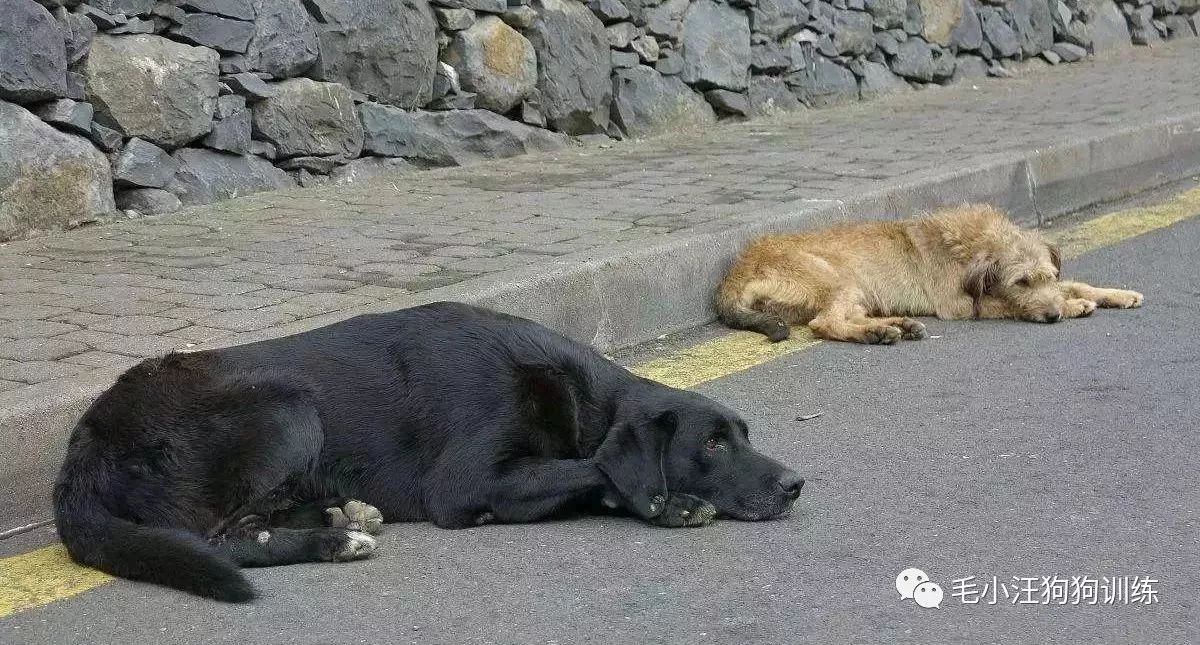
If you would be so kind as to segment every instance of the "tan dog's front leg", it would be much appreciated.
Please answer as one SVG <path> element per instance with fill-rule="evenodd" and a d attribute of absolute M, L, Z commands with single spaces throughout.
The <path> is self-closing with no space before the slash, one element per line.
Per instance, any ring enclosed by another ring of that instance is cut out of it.
<path fill-rule="evenodd" d="M 1091 315 L 1097 307 L 1097 303 L 1088 299 L 1080 298 L 1069 298 L 1065 300 L 1061 310 L 1063 318 L 1074 318 L 1085 317 Z"/>
<path fill-rule="evenodd" d="M 1063 281 L 1058 284 L 1062 294 L 1069 299 L 1081 299 L 1091 301 L 1100 307 L 1107 308 L 1136 308 L 1142 305 L 1144 298 L 1142 294 L 1136 291 L 1094 287 L 1081 282 Z"/>

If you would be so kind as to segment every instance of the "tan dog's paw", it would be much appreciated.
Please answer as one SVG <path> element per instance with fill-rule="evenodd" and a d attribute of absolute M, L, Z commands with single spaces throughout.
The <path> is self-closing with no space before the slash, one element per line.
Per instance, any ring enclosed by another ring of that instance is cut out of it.
<path fill-rule="evenodd" d="M 383 517 L 380 511 L 373 506 L 357 500 L 349 500 L 341 507 L 332 507 L 325 509 L 326 522 L 328 526 L 375 534 L 380 532 L 383 524 Z"/>
<path fill-rule="evenodd" d="M 1094 312 L 1097 307 L 1097 303 L 1086 299 L 1071 299 L 1066 300 L 1062 308 L 1062 313 L 1064 318 L 1076 318 L 1089 316 Z"/>
<path fill-rule="evenodd" d="M 1099 306 L 1107 308 L 1120 308 L 1125 309 L 1141 307 L 1144 297 L 1141 293 L 1133 291 L 1127 290 L 1110 289 L 1105 291 L 1104 295 L 1098 302 Z"/>
<path fill-rule="evenodd" d="M 916 320 L 905 318 L 900 321 L 898 325 L 902 331 L 902 338 L 905 340 L 921 340 L 930 337 L 924 324 Z"/>
<path fill-rule="evenodd" d="M 870 344 L 884 344 L 889 345 L 894 344 L 902 338 L 904 333 L 900 328 L 892 326 L 882 325 L 867 329 L 862 336 L 862 342 Z"/>

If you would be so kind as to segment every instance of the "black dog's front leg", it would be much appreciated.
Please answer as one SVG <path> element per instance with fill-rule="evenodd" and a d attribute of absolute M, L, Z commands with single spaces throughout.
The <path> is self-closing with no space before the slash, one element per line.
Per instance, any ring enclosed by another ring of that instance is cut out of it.
<path fill-rule="evenodd" d="M 710 503 L 703 499 L 688 494 L 674 492 L 668 494 L 662 505 L 663 509 L 658 515 L 645 519 L 650 523 L 657 526 L 673 528 L 705 526 L 712 522 L 717 514 L 717 509 Z"/>
<path fill-rule="evenodd" d="M 597 496 L 608 486 L 604 476 L 591 460 L 531 458 L 515 461 L 505 466 L 503 474 L 492 484 L 489 500 L 490 511 L 475 520 L 481 524 L 488 521 L 511 522 L 529 522 L 539 520 Z"/>

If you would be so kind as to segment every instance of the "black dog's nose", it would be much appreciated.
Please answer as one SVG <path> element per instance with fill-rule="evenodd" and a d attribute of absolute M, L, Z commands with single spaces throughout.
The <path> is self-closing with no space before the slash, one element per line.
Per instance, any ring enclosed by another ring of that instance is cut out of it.
<path fill-rule="evenodd" d="M 782 490 L 793 499 L 798 498 L 804 483 L 804 479 L 794 472 L 789 472 L 782 476 L 778 483 Z"/>

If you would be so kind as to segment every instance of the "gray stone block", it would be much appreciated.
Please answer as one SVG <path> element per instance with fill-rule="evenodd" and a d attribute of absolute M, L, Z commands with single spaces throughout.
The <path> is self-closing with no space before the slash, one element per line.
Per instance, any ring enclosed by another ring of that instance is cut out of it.
<path fill-rule="evenodd" d="M 254 0 L 254 9 L 258 16 L 255 22 L 255 32 L 247 47 L 245 68 L 227 71 L 223 68 L 222 73 L 235 73 L 253 70 L 269 73 L 277 78 L 290 78 L 304 74 L 316 63 L 319 54 L 318 37 L 312 20 L 301 4 L 301 0 Z"/>
<path fill-rule="evenodd" d="M 757 0 L 749 10 L 749 23 L 752 32 L 765 35 L 769 39 L 779 38 L 808 20 L 809 12 L 804 3 L 799 0 Z"/>
<path fill-rule="evenodd" d="M 463 8 L 479 12 L 498 14 L 505 12 L 508 8 L 508 4 L 506 0 L 432 0 L 432 4 L 443 7 L 452 9 Z"/>
<path fill-rule="evenodd" d="M 69 66 L 76 63 L 86 54 L 92 39 L 97 32 L 96 24 L 84 15 L 69 12 L 64 8 L 59 8 L 53 13 L 64 38 L 66 61 Z"/>
<path fill-rule="evenodd" d="M 345 159 L 356 157 L 362 149 L 363 131 L 355 110 L 353 98 L 341 84 L 320 82 L 298 77 L 273 84 L 274 96 L 255 103 L 253 109 L 253 125 L 255 137 L 273 143 L 281 157 L 302 156 L 335 156 Z"/>
<path fill-rule="evenodd" d="M 130 210 L 143 214 L 163 214 L 175 212 L 181 207 L 181 202 L 177 196 L 165 190 L 152 188 L 142 188 L 119 191 L 116 195 L 116 207 L 124 212 Z"/>
<path fill-rule="evenodd" d="M 705 92 L 704 97 L 718 114 L 741 117 L 750 116 L 750 105 L 747 95 L 722 89 L 716 89 Z"/>
<path fill-rule="evenodd" d="M 893 73 L 883 64 L 872 62 L 865 62 L 863 66 L 862 75 L 859 85 L 860 99 L 865 100 L 871 100 L 887 95 L 908 92 L 912 89 L 903 79 Z"/>
<path fill-rule="evenodd" d="M 787 81 L 800 100 L 807 106 L 816 108 L 827 107 L 856 101 L 859 97 L 858 81 L 850 70 L 820 55 L 814 55 L 810 63 L 801 71 L 788 75 Z"/>
<path fill-rule="evenodd" d="M 72 220 L 86 219 L 113 210 L 112 181 L 108 160 L 86 139 L 59 131 L 39 119 L 32 113 L 17 105 L 0 101 L 0 178 L 0 239 L 7 239 L 31 230 L 55 228 Z M 6 307 L 5 318 L 13 318 L 10 308 Z"/>
<path fill-rule="evenodd" d="M 58 99 L 40 105 L 34 110 L 35 114 L 44 121 L 77 134 L 89 135 L 93 117 L 93 108 L 91 104 L 67 99 Z"/>
<path fill-rule="evenodd" d="M 91 6 L 110 15 L 121 14 L 128 16 L 133 16 L 148 15 L 154 7 L 156 0 L 87 0 L 86 4 Z"/>
<path fill-rule="evenodd" d="M 250 0 L 183 0 L 179 4 L 183 8 L 189 11 L 201 12 L 246 21 L 253 21 L 256 17 L 255 9 Z"/>
<path fill-rule="evenodd" d="M 565 145 L 566 138 L 562 135 L 512 121 L 490 111 L 478 109 L 441 112 L 405 111 L 376 103 L 364 103 L 358 107 L 365 132 L 364 151 L 381 156 L 401 157 L 429 166 L 459 165 L 477 160 L 506 157 L 535 151 L 556 149 Z"/>
<path fill-rule="evenodd" d="M 541 108 L 551 129 L 573 135 L 602 132 L 608 127 L 612 90 L 610 72 L 612 68 L 604 24 L 583 5 L 572 0 L 534 0 L 533 6 L 539 18 L 525 34 L 535 49 L 538 66 L 538 89 L 541 95 Z"/>
<path fill-rule="evenodd" d="M 649 64 L 653 64 L 659 59 L 661 52 L 659 44 L 653 36 L 647 34 L 640 36 L 632 41 L 631 46 L 635 53 L 636 52 L 643 63 Z"/>
<path fill-rule="evenodd" d="M 932 51 L 928 43 L 920 39 L 913 38 L 899 44 L 897 54 L 892 60 L 891 67 L 892 71 L 901 76 L 914 80 L 925 82 L 933 80 L 934 72 Z"/>
<path fill-rule="evenodd" d="M 751 77 L 747 93 L 751 112 L 754 116 L 764 116 L 800 110 L 804 107 L 781 78 L 755 75 Z"/>
<path fill-rule="evenodd" d="M 983 7 L 981 13 L 982 30 L 988 42 L 992 46 L 996 57 L 1005 58 L 1016 56 L 1021 50 L 1021 42 L 1015 31 L 1004 20 L 998 11 L 990 7 Z"/>
<path fill-rule="evenodd" d="M 503 21 L 515 29 L 522 30 L 529 29 L 535 23 L 538 16 L 537 12 L 530 7 L 526 6 L 511 7 L 499 16 Z"/>
<path fill-rule="evenodd" d="M 235 154 L 251 153 L 252 119 L 251 111 L 245 107 L 243 102 L 242 107 L 229 109 L 225 111 L 214 121 L 212 130 L 203 140 L 203 145 L 209 148 Z M 242 98 L 233 96 L 223 98 Z"/>
<path fill-rule="evenodd" d="M 873 49 L 875 44 L 871 18 L 869 14 L 856 11 L 839 11 L 834 12 L 833 24 L 832 45 L 837 54 L 850 56 L 867 54 Z"/>
<path fill-rule="evenodd" d="M 255 33 L 255 23 L 200 13 L 194 13 L 185 15 L 183 21 L 169 30 L 172 35 L 186 42 L 230 53 L 245 53 Z"/>
<path fill-rule="evenodd" d="M 610 50 L 610 57 L 611 65 L 614 70 L 619 69 L 628 69 L 639 65 L 640 59 L 636 53 L 632 52 L 617 50 Z"/>
<path fill-rule="evenodd" d="M 440 7 L 434 7 L 433 10 L 439 25 L 443 29 L 447 31 L 460 31 L 468 28 L 475 22 L 476 16 L 474 10 L 462 8 L 454 9 Z"/>
<path fill-rule="evenodd" d="M 638 65 L 632 68 L 616 71 L 613 80 L 613 119 L 626 135 L 643 136 L 693 127 L 714 122 L 715 114 L 709 104 L 677 76 L 665 76 L 646 66 Z"/>
<path fill-rule="evenodd" d="M 452 66 L 457 73 L 462 88 L 476 94 L 475 106 L 505 114 L 535 90 L 538 78 L 537 61 L 533 45 L 522 35 L 497 17 L 489 15 L 481 18 L 467 29 L 457 32 L 443 55 L 444 62 Z"/>
<path fill-rule="evenodd" d="M 872 16 L 873 24 L 877 29 L 886 29 L 899 28 L 904 25 L 908 0 L 866 0 L 866 11 Z"/>
<path fill-rule="evenodd" d="M 167 148 L 183 145 L 205 134 L 210 130 L 218 92 L 218 55 L 210 49 L 193 47 L 153 35 L 119 36 L 98 35 L 93 41 L 84 69 L 90 100 L 96 109 L 96 121 L 129 137 L 137 137 Z"/>
<path fill-rule="evenodd" d="M 247 102 L 251 103 L 275 96 L 277 92 L 276 88 L 267 84 L 255 74 L 248 72 L 235 74 L 221 77 L 221 79 L 232 91 L 245 98 Z"/>
<path fill-rule="evenodd" d="M 34 102 L 64 96 L 66 91 L 67 52 L 62 32 L 50 12 L 32 0 L 5 0 L 5 8 L 0 11 L 0 99 L 23 103 Z"/>
<path fill-rule="evenodd" d="M 283 171 L 273 166 L 266 160 L 250 155 L 237 156 L 204 149 L 184 148 L 173 152 L 172 157 L 179 165 L 175 175 L 165 188 L 178 196 L 184 205 L 204 204 L 262 191 L 294 186 L 295 182 Z"/>
<path fill-rule="evenodd" d="M 962 16 L 951 32 L 949 38 L 949 45 L 960 51 L 972 51 L 977 50 L 981 47 L 983 40 L 982 25 L 979 17 L 977 4 L 975 0 L 962 0 L 963 4 Z"/>
<path fill-rule="evenodd" d="M 1069 43 L 1056 43 L 1051 50 L 1059 56 L 1062 61 L 1068 63 L 1080 60 L 1087 56 L 1087 50 L 1080 46 Z"/>
<path fill-rule="evenodd" d="M 710 0 L 697 0 L 688 7 L 684 15 L 679 41 L 684 64 L 682 80 L 701 89 L 719 88 L 737 91 L 745 90 L 748 84 L 750 60 L 750 27 L 745 13 Z"/>
<path fill-rule="evenodd" d="M 128 141 L 120 153 L 113 161 L 113 178 L 117 185 L 156 188 L 161 188 L 173 177 L 177 168 L 176 162 L 166 151 L 155 145 L 134 137 Z"/>
<path fill-rule="evenodd" d="M 387 103 L 408 108 L 423 106 L 432 99 L 432 87 L 438 55 L 437 22 L 426 0 L 307 0 L 306 5 L 319 25 L 318 34 L 320 57 L 309 73 L 313 79 L 337 83 Z"/>
<path fill-rule="evenodd" d="M 123 140 L 121 133 L 100 124 L 93 122 L 89 128 L 89 138 L 97 147 L 106 152 L 117 152 L 121 148 Z"/>
<path fill-rule="evenodd" d="M 606 23 L 610 23 L 617 22 L 631 18 L 631 14 L 629 10 L 621 0 L 590 0 L 588 5 L 592 12 Z"/>

